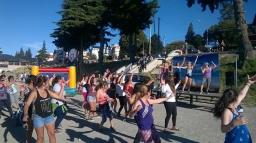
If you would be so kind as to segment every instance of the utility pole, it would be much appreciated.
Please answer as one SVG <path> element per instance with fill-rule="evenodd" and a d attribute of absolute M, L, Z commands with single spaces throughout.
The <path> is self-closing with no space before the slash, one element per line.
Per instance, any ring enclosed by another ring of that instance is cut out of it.
<path fill-rule="evenodd" d="M 151 26 L 150 24 L 149 35 L 149 53 L 151 56 Z"/>
<path fill-rule="evenodd" d="M 156 48 L 160 49 L 160 17 L 158 17 L 158 41 L 157 45 L 158 47 Z"/>

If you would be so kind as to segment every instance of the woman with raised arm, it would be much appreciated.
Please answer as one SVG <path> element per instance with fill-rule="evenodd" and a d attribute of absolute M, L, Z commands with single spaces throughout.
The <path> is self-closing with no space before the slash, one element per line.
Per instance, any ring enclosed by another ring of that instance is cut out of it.
<path fill-rule="evenodd" d="M 98 105 L 99 103 L 99 107 L 102 115 L 102 120 L 100 124 L 99 129 L 102 129 L 103 125 L 107 120 L 107 118 L 109 118 L 110 124 L 110 129 L 113 131 L 115 131 L 114 127 L 113 129 L 112 118 L 112 113 L 110 109 L 109 102 L 113 101 L 113 99 L 112 99 L 108 96 L 106 92 L 107 92 L 108 88 L 108 83 L 105 81 L 103 81 L 99 83 L 96 88 L 97 94 L 96 94 Z"/>
<path fill-rule="evenodd" d="M 35 109 L 35 113 L 33 116 L 33 125 L 35 129 L 37 136 L 37 143 L 43 143 L 44 141 L 44 128 L 46 128 L 48 134 L 49 140 L 50 143 L 56 143 L 54 120 L 53 115 L 52 117 L 51 103 L 51 99 L 54 98 L 60 100 L 65 101 L 62 96 L 58 96 L 64 93 L 64 84 L 61 85 L 61 90 L 59 93 L 59 95 L 49 90 L 48 89 L 49 85 L 48 80 L 47 78 L 43 76 L 38 76 L 35 85 L 36 85 L 36 89 L 32 91 L 24 107 L 24 113 L 23 122 L 27 122 L 29 117 L 28 115 L 28 111 L 29 107 L 33 102 Z"/>
<path fill-rule="evenodd" d="M 118 116 L 120 116 L 122 110 L 124 107 L 125 112 L 125 116 L 128 112 L 127 105 L 127 100 L 126 93 L 124 91 L 124 85 L 121 80 L 122 80 L 123 76 L 123 73 L 118 77 L 116 87 L 116 92 L 118 96 L 120 105 L 118 112 Z"/>
<path fill-rule="evenodd" d="M 168 126 L 169 122 L 169 121 L 172 115 L 172 121 L 173 125 L 171 129 L 172 130 L 180 131 L 179 130 L 177 127 L 176 129 L 177 106 L 176 108 L 176 90 L 178 87 L 180 83 L 180 80 L 175 86 L 174 80 L 171 76 L 170 78 L 165 80 L 166 79 L 161 79 L 161 89 L 164 96 L 170 98 L 164 102 L 164 106 L 166 110 L 165 126 L 164 131 L 167 131 Z"/>
<path fill-rule="evenodd" d="M 90 107 L 89 115 L 87 119 L 90 120 L 92 120 L 94 116 L 95 117 L 97 116 L 96 111 L 96 79 L 94 74 L 92 74 L 89 78 L 88 82 L 89 86 L 88 90 L 89 90 L 87 97 L 87 102 L 89 103 Z"/>
<path fill-rule="evenodd" d="M 64 102 L 56 99 L 52 99 L 51 102 L 52 106 L 52 110 L 54 114 L 55 118 L 56 116 L 55 125 L 55 131 L 57 132 L 61 131 L 60 130 L 59 126 L 62 121 L 67 113 L 67 109 L 68 110 Z M 61 95 L 60 93 L 62 89 L 61 85 L 66 83 L 64 82 L 66 81 L 63 81 L 61 76 L 59 75 L 58 75 L 53 79 L 52 83 L 53 87 L 52 89 L 54 92 L 60 96 L 60 98 L 64 99 L 64 91 Z"/>
<path fill-rule="evenodd" d="M 255 83 L 256 81 L 256 75 L 252 76 L 254 77 L 247 77 L 247 81 L 240 92 L 239 93 L 234 89 L 226 89 L 223 93 L 222 97 L 216 102 L 213 112 L 214 116 L 221 119 L 221 131 L 226 134 L 225 141 L 223 142 L 228 143 L 235 143 L 239 142 L 248 143 L 252 143 L 252 141 L 247 125 L 245 125 L 249 122 L 238 112 L 238 106 L 245 97 L 251 85 Z"/>
<path fill-rule="evenodd" d="M 193 64 L 189 61 L 187 66 L 184 67 L 187 69 L 185 77 L 185 80 L 183 86 L 182 91 L 184 91 L 188 83 L 188 92 L 190 92 L 190 90 L 192 82 L 192 75 L 193 69 L 195 66 L 198 59 L 198 56 L 197 56 Z"/>
<path fill-rule="evenodd" d="M 141 142 L 148 143 L 154 142 L 155 143 L 160 143 L 161 141 L 159 135 L 158 135 L 154 126 L 153 112 L 153 108 L 152 106 L 153 104 L 157 104 L 162 102 L 168 100 L 168 98 L 150 99 L 151 96 L 147 86 L 145 85 L 141 85 L 139 90 L 137 93 L 138 99 L 137 97 L 132 107 L 132 111 L 131 114 L 135 114 L 135 116 L 134 117 L 136 122 L 139 129 L 139 133 L 141 141 Z"/>
<path fill-rule="evenodd" d="M 174 65 L 173 68 L 175 69 L 174 76 L 175 78 L 174 81 L 176 85 L 181 79 L 181 70 L 186 68 L 183 67 L 183 66 L 185 62 L 185 57 L 184 57 L 182 62 L 180 65 L 180 62 L 177 62 L 175 67 Z"/>
<path fill-rule="evenodd" d="M 206 94 L 208 94 L 209 89 L 211 82 L 212 70 L 216 68 L 216 66 L 213 61 L 211 63 L 213 64 L 209 66 L 210 65 L 206 62 L 202 68 L 201 66 L 202 75 L 203 73 L 203 78 L 201 86 L 200 94 L 203 94 L 203 89 L 205 82 L 207 83 Z"/>

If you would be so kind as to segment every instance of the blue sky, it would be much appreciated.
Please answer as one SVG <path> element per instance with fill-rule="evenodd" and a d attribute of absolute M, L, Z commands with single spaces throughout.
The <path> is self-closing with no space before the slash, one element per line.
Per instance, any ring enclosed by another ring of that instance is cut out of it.
<path fill-rule="evenodd" d="M 51 52 L 56 48 L 52 42 L 53 40 L 50 35 L 56 27 L 55 23 L 60 19 L 60 15 L 56 13 L 61 10 L 62 0 L 41 0 L 43 1 L 35 0 L 1 0 L 0 3 L 0 46 L 4 53 L 14 55 L 16 51 L 23 47 L 23 49 L 31 48 L 33 55 L 39 50 L 42 46 L 43 41 L 45 40 L 48 51 Z M 196 33 L 201 34 L 210 26 L 217 23 L 220 17 L 218 11 L 212 13 L 208 10 L 202 12 L 199 5 L 195 5 L 191 8 L 187 8 L 185 0 L 159 0 L 160 7 L 155 17 L 157 22 L 157 17 L 160 17 L 160 34 L 162 39 L 165 43 L 169 43 L 176 40 L 184 40 L 185 34 L 186 34 L 189 23 L 192 22 Z M 246 18 L 248 23 L 251 23 L 256 12 L 256 0 L 249 0 L 245 4 Z M 115 36 L 108 45 L 118 43 L 119 36 Z M 145 29 L 145 33 L 149 36 L 149 29 Z M 152 34 L 153 32 L 153 24 L 152 26 Z M 113 32 L 118 34 L 118 31 Z M 157 30 L 157 23 L 156 25 L 156 32 Z"/>

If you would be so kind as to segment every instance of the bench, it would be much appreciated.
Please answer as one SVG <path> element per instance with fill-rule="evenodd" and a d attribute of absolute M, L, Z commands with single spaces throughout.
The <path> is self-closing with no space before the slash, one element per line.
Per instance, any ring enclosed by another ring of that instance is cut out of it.
<path fill-rule="evenodd" d="M 198 92 L 185 92 L 187 91 L 183 92 L 179 91 L 176 93 L 176 97 L 177 103 L 178 101 L 180 97 L 180 96 L 184 95 L 188 95 L 189 96 L 190 104 L 191 105 L 193 105 L 194 100 L 194 96 L 195 96 L 197 101 L 198 97 L 210 97 L 212 101 L 213 98 L 219 99 L 220 97 L 220 95 L 216 93 L 205 94 L 201 94 Z"/>

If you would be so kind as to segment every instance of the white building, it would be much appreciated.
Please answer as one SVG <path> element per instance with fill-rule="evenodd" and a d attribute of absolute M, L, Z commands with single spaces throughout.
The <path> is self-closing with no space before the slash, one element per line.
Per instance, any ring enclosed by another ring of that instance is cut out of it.
<path fill-rule="evenodd" d="M 90 48 L 90 53 L 91 55 L 95 55 L 97 60 L 99 59 L 99 50 L 100 48 L 98 46 L 94 46 Z"/>
<path fill-rule="evenodd" d="M 112 50 L 112 56 L 116 58 L 117 60 L 119 58 L 120 52 L 120 46 L 117 44 L 115 44 L 111 46 Z"/>

